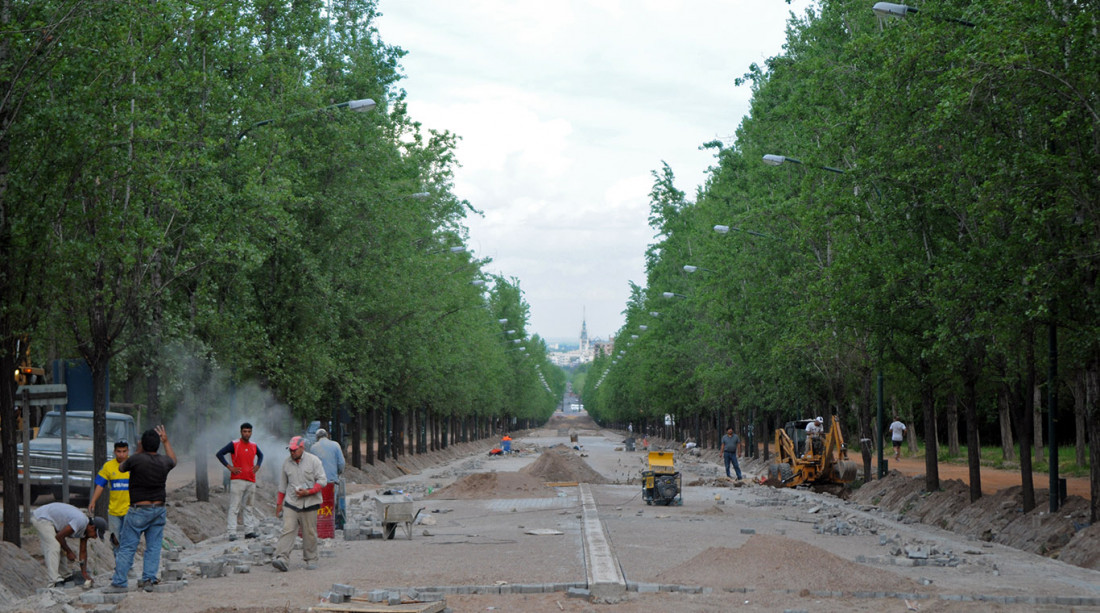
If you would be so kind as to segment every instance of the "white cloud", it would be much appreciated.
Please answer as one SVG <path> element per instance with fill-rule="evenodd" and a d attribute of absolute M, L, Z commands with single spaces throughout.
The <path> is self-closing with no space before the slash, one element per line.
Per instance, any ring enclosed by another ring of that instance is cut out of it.
<path fill-rule="evenodd" d="M 489 270 L 519 279 L 532 309 L 531 330 L 549 338 L 577 336 L 583 307 L 587 312 L 589 335 L 606 337 L 620 328 L 630 280 L 644 284 L 644 253 L 654 234 L 647 224 L 652 173 L 666 160 L 677 174 L 678 186 L 692 197 L 713 157 L 698 147 L 705 141 L 731 136 L 747 109 L 750 92 L 732 84 L 750 65 L 780 52 L 788 10 L 803 11 L 807 0 L 798 0 L 794 9 L 781 0 L 565 0 L 555 3 L 509 2 L 502 0 L 381 0 L 380 33 L 383 41 L 409 51 L 403 62 L 410 114 L 429 127 L 448 130 L 460 136 L 455 192 L 486 213 L 484 218 L 469 219 L 470 245 L 480 255 L 494 258 Z"/>

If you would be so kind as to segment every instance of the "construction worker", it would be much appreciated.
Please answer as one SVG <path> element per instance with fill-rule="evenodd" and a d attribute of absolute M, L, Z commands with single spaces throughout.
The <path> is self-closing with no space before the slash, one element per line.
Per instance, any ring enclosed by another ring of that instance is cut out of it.
<path fill-rule="evenodd" d="M 95 508 L 100 497 L 105 490 L 109 491 L 108 518 L 108 526 L 111 536 L 110 541 L 113 551 L 117 553 L 119 545 L 118 537 L 130 505 L 129 488 L 129 473 L 121 471 L 120 466 L 129 456 L 129 446 L 127 440 L 119 440 L 114 445 L 114 458 L 105 463 L 95 478 L 95 488 L 88 507 L 89 516 L 95 516 Z"/>
<path fill-rule="evenodd" d="M 283 524 L 277 544 L 272 566 L 279 571 L 285 572 L 289 570 L 288 562 L 298 531 L 302 533 L 302 555 L 307 570 L 316 570 L 318 557 L 317 516 L 322 503 L 322 492 L 327 482 L 322 462 L 314 455 L 305 451 L 305 440 L 300 436 L 294 436 L 288 444 L 289 456 L 284 462 L 280 470 L 275 516 L 283 519 Z"/>
<path fill-rule="evenodd" d="M 256 483 L 256 475 L 263 461 L 263 454 L 257 445 L 250 440 L 253 429 L 251 423 L 245 422 L 240 425 L 240 438 L 229 443 L 215 454 L 217 459 L 231 472 L 229 488 L 230 498 L 227 515 L 227 534 L 230 541 L 237 540 L 238 515 L 242 515 L 246 531 L 245 538 L 257 538 L 258 521 L 253 511 Z M 225 458 L 226 454 L 232 456 L 232 465 Z"/>
<path fill-rule="evenodd" d="M 34 511 L 32 522 L 39 534 L 46 569 L 50 576 L 50 587 L 58 587 L 64 584 L 68 577 L 60 572 L 62 550 L 68 562 L 76 562 L 79 556 L 68 546 L 67 538 L 80 538 L 79 561 L 81 573 L 87 587 L 91 586 L 92 577 L 87 568 L 87 539 L 92 538 L 102 538 L 107 529 L 107 521 L 100 517 L 90 519 L 81 509 L 65 503 L 55 502 L 41 506 Z"/>

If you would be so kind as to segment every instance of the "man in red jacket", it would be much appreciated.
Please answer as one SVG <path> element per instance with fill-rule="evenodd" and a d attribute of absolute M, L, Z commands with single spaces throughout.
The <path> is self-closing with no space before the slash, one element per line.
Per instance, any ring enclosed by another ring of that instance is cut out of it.
<path fill-rule="evenodd" d="M 215 457 L 231 472 L 229 491 L 230 497 L 227 520 L 227 532 L 230 542 L 237 539 L 238 516 L 242 514 L 246 532 L 245 538 L 257 538 L 257 523 L 253 508 L 256 485 L 256 474 L 262 465 L 263 455 L 257 445 L 249 440 L 253 429 L 250 423 L 245 422 L 240 425 L 240 438 L 231 442 L 217 452 Z M 231 456 L 232 465 L 225 458 L 226 454 Z"/>

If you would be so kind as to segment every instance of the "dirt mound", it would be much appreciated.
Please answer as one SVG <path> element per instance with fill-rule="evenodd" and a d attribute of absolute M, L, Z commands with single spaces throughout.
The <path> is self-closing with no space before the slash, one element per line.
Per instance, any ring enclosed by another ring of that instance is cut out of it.
<path fill-rule="evenodd" d="M 545 486 L 542 479 L 520 472 L 491 472 L 489 473 L 475 473 L 462 477 L 450 485 L 434 492 L 427 498 L 434 499 L 448 499 L 461 500 L 553 497 L 557 494 L 554 489 Z"/>
<path fill-rule="evenodd" d="M 790 589 L 851 591 L 895 589 L 910 592 L 922 591 L 917 584 L 896 574 L 843 559 L 827 551 L 796 540 L 774 535 L 754 535 L 740 548 L 710 547 L 684 563 L 657 574 L 660 583 L 676 583 L 688 585 L 704 585 L 723 588 Z"/>
<path fill-rule="evenodd" d="M 608 483 L 607 479 L 588 465 L 572 448 L 559 444 L 544 451 L 536 461 L 521 469 L 523 473 L 536 477 L 545 482 L 578 482 L 598 484 Z"/>
<path fill-rule="evenodd" d="M 577 431 L 585 430 L 598 431 L 599 427 L 593 419 L 586 414 L 580 415 L 554 414 L 543 427 L 547 429 L 573 429 Z"/>
<path fill-rule="evenodd" d="M 31 553 L 5 541 L 0 541 L 0 574 L 3 578 L 3 582 L 0 586 L 0 605 L 6 605 L 18 600 L 35 594 L 37 588 L 45 587 L 49 577 L 42 562 L 34 558 Z M 32 543 L 37 544 L 39 539 L 36 531 L 31 534 L 24 532 L 21 537 L 25 545 Z"/>
<path fill-rule="evenodd" d="M 941 491 L 930 493 L 924 492 L 924 478 L 908 477 L 894 471 L 882 479 L 865 484 L 852 494 L 851 501 L 875 505 L 911 519 L 982 540 L 996 543 L 1054 558 L 1083 567 L 1100 570 L 1100 556 L 1094 553 L 1100 534 L 1093 535 L 1083 529 L 1089 517 L 1088 501 L 1076 496 L 1069 496 L 1057 513 L 1049 514 L 1047 490 L 1035 490 L 1037 506 L 1028 513 L 1023 513 L 1022 488 L 1018 486 L 1005 489 L 970 502 L 968 486 L 958 480 L 941 480 Z"/>

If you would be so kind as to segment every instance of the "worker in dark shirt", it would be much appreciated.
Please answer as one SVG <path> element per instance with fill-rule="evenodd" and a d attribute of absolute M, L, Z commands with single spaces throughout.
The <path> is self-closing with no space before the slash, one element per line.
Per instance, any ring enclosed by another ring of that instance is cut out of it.
<path fill-rule="evenodd" d="M 152 591 L 152 587 L 158 583 L 158 574 L 164 528 L 166 524 L 166 480 L 169 472 L 176 466 L 177 460 L 163 425 L 143 432 L 137 454 L 131 455 L 119 468 L 130 473 L 129 488 L 131 504 L 126 520 L 123 524 L 111 586 L 104 591 L 115 592 L 128 592 L 128 576 L 141 535 L 145 535 L 145 546 L 142 576 L 138 585 L 146 591 Z M 163 455 L 157 453 L 162 443 L 165 451 Z"/>

